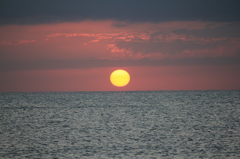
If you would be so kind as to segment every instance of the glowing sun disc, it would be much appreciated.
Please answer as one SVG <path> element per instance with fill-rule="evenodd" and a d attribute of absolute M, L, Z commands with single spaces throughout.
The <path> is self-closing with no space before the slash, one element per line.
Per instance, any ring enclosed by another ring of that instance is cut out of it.
<path fill-rule="evenodd" d="M 111 83 L 115 86 L 120 87 L 126 86 L 129 82 L 130 80 L 130 76 L 128 72 L 124 70 L 118 69 L 120 70 L 116 70 L 111 73 L 110 78 Z"/>

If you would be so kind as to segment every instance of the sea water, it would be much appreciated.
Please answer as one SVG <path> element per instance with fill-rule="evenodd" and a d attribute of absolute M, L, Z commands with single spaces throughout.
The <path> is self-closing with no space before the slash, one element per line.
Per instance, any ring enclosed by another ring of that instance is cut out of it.
<path fill-rule="evenodd" d="M 22 159 L 26 158 L 33 159 L 48 159 L 109 158 L 156 159 L 189 158 L 214 158 L 219 159 L 224 158 L 235 159 L 240 158 L 240 91 L 141 91 L 137 92 L 90 92 L 26 93 L 0 93 L 0 159 Z"/>

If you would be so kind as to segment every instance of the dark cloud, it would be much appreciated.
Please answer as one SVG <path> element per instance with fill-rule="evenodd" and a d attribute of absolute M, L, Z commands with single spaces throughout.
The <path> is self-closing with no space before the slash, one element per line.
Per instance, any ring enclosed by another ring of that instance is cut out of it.
<path fill-rule="evenodd" d="M 121 49 L 124 49 L 131 50 L 135 53 L 142 53 L 146 54 L 151 53 L 160 53 L 173 55 L 172 54 L 180 53 L 185 50 L 194 50 L 209 49 L 213 49 L 218 47 L 220 45 L 225 43 L 223 41 L 212 43 L 203 44 L 197 43 L 191 41 L 187 42 L 180 40 L 173 40 L 175 41 L 167 42 L 120 42 L 116 44 L 117 47 Z"/>
<path fill-rule="evenodd" d="M 199 58 L 195 58 L 173 59 L 168 59 L 168 58 L 156 60 L 151 60 L 147 58 L 145 58 L 138 60 L 125 59 L 115 60 L 100 59 L 84 60 L 54 60 L 56 61 L 50 60 L 46 61 L 28 62 L 1 62 L 0 65 L 0 72 L 12 71 L 29 70 L 38 70 L 61 69 L 77 69 L 89 68 L 112 67 L 116 67 L 139 66 L 170 66 L 168 65 L 175 66 L 181 66 L 204 65 L 233 65 L 237 66 L 238 69 L 240 69 L 240 56 L 235 56 L 237 57 L 218 57 L 213 58 L 211 57 Z"/>
<path fill-rule="evenodd" d="M 230 37 L 240 37 L 240 24 L 239 22 L 236 22 L 232 23 L 228 23 L 224 25 L 216 26 L 218 27 L 210 26 L 203 29 L 196 30 L 182 29 L 174 30 L 171 32 L 178 34 L 182 34 L 194 36 L 199 37 L 209 38 L 209 37 L 213 38 Z"/>
<path fill-rule="evenodd" d="M 27 0 L 6 0 L 0 2 L 0 20 L 1 24 L 11 24 L 16 23 L 20 24 L 49 23 L 69 21 L 78 21 L 86 19 L 100 20 L 105 19 L 114 19 L 122 21 L 145 22 L 152 22 L 171 21 L 182 20 L 186 21 L 191 20 L 216 21 L 240 21 L 240 0 L 211 0 L 207 1 L 203 0 L 166 0 L 162 1 L 152 0 L 116 0 L 112 1 L 108 0 L 51 0 L 43 0 L 39 1 Z"/>

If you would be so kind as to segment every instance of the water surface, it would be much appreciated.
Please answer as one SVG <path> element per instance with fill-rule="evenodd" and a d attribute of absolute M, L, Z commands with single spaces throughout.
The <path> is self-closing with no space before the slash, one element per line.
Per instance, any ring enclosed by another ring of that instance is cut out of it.
<path fill-rule="evenodd" d="M 162 158 L 170 159 L 175 158 L 231 158 L 233 159 L 240 158 L 240 91 L 148 91 L 138 92 L 102 92 L 34 93 L 0 93 L 0 158 L 6 159 L 13 158 L 19 159 L 30 158 L 56 159 L 95 158 Z"/>

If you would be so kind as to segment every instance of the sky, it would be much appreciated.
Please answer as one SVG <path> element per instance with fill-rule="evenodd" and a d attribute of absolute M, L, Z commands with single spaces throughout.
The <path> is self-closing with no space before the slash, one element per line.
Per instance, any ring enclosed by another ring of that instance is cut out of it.
<path fill-rule="evenodd" d="M 39 1 L 25 0 L 9 0 L 0 2 L 0 92 L 84 91 L 126 91 L 171 90 L 240 90 L 240 0 L 163 0 L 159 1 L 153 0 L 68 0 L 43 0 Z M 117 69 L 123 69 L 130 73 L 131 79 L 128 85 L 120 88 L 113 86 L 110 82 L 110 74 Z"/>

